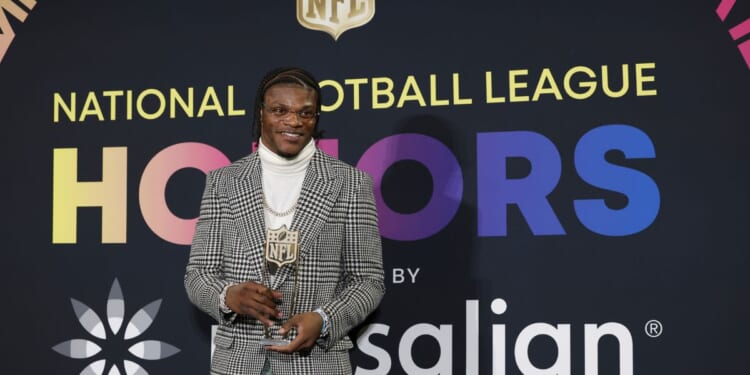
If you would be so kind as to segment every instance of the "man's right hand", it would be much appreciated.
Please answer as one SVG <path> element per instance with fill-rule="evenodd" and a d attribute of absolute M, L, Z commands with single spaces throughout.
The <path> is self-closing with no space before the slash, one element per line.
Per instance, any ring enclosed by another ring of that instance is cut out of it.
<path fill-rule="evenodd" d="M 260 321 L 267 326 L 271 326 L 274 324 L 271 318 L 282 318 L 282 313 L 276 309 L 277 301 L 281 301 L 282 293 L 271 289 L 263 285 L 250 281 L 231 286 L 227 290 L 225 303 L 230 309 L 236 313 L 250 316 Z"/>

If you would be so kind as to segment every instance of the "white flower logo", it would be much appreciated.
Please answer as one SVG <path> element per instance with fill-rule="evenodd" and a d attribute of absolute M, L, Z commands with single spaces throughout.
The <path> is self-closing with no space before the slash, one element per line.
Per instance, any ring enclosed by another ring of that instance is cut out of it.
<path fill-rule="evenodd" d="M 124 340 L 128 340 L 138 337 L 148 329 L 155 319 L 163 300 L 159 299 L 150 303 L 136 312 L 127 324 L 124 334 Z M 135 343 L 127 350 L 135 357 L 145 360 L 158 360 L 166 358 L 177 353 L 181 350 L 163 341 L 146 340 Z M 113 336 L 117 335 L 124 321 L 125 309 L 125 304 L 122 291 L 117 278 L 112 285 L 107 302 L 107 322 Z M 107 333 L 103 322 L 94 310 L 78 300 L 71 298 L 73 309 L 78 320 L 85 330 L 97 339 L 107 340 Z M 93 341 L 86 339 L 72 339 L 56 345 L 51 348 L 58 353 L 70 358 L 79 359 L 87 359 L 95 356 L 101 352 L 102 348 Z M 80 375 L 103 375 L 107 366 L 106 359 L 100 359 L 91 363 L 81 371 Z M 128 360 L 123 360 L 123 367 L 125 375 L 148 375 L 147 371 L 138 364 Z M 107 375 L 121 375 L 119 368 L 113 363 Z"/>

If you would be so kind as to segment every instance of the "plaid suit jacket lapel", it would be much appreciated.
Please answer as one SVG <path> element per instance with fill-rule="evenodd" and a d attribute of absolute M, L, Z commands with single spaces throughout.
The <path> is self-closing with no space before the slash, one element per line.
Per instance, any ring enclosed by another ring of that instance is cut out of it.
<path fill-rule="evenodd" d="M 290 229 L 300 231 L 300 249 L 299 261 L 303 262 L 308 255 L 314 250 L 314 245 L 329 215 L 331 208 L 335 202 L 342 185 L 341 181 L 329 163 L 330 156 L 317 149 L 311 160 L 306 172 L 293 220 Z M 278 288 L 290 274 L 294 273 L 294 267 L 290 264 L 281 269 L 275 280 L 274 288 Z"/>
<path fill-rule="evenodd" d="M 237 214 L 239 228 L 238 232 L 250 266 L 250 273 L 258 276 L 258 282 L 262 274 L 265 237 L 265 221 L 263 213 L 262 194 L 262 178 L 260 160 L 256 152 L 247 157 L 245 164 L 236 176 L 235 185 L 236 196 L 234 201 Z M 267 279 L 261 281 L 268 283 Z"/>

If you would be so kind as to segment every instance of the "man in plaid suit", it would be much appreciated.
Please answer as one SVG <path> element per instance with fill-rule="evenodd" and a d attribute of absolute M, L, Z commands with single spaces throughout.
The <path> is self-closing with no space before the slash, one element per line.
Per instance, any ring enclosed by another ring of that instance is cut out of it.
<path fill-rule="evenodd" d="M 255 101 L 254 120 L 258 150 L 228 166 L 209 172 L 185 276 L 185 286 L 191 301 L 220 324 L 215 339 L 216 347 L 211 365 L 211 374 L 351 374 L 348 350 L 353 347 L 348 332 L 363 321 L 378 305 L 384 293 L 381 244 L 371 178 L 364 173 L 323 153 L 315 146 L 321 102 L 320 87 L 312 75 L 298 68 L 280 68 L 268 73 L 260 83 Z M 289 340 L 288 344 L 265 344 L 259 341 L 265 337 Z M 290 249 L 297 249 L 294 263 L 285 263 L 277 258 L 287 256 Z"/>

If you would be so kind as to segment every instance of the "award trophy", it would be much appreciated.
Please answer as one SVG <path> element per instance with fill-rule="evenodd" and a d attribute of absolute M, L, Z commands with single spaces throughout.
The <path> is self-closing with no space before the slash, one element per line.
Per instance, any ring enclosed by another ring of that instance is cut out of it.
<path fill-rule="evenodd" d="M 265 261 L 263 267 L 262 282 L 270 287 L 271 283 L 268 276 L 270 267 L 277 271 L 283 266 L 287 264 L 293 264 L 295 268 L 295 278 L 290 313 L 294 311 L 297 294 L 298 284 L 298 278 L 299 232 L 287 229 L 285 224 L 281 228 L 274 230 L 267 229 L 266 234 L 266 242 L 264 252 Z M 258 342 L 263 346 L 283 346 L 289 344 L 290 340 L 283 338 L 273 338 L 270 331 L 269 327 L 264 326 L 264 337 Z"/>

